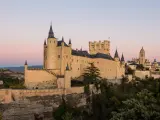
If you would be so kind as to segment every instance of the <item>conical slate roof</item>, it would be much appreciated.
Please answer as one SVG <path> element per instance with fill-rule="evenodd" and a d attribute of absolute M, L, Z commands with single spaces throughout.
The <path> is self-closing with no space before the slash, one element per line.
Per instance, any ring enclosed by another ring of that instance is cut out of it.
<path fill-rule="evenodd" d="M 122 62 L 126 61 L 124 59 L 123 53 L 122 52 L 121 62 Z"/>
<path fill-rule="evenodd" d="M 50 25 L 50 30 L 49 31 L 48 38 L 55 38 L 54 35 L 52 28 L 52 25 Z"/>
<path fill-rule="evenodd" d="M 119 58 L 118 52 L 116 48 L 116 51 L 114 57 L 115 58 Z"/>

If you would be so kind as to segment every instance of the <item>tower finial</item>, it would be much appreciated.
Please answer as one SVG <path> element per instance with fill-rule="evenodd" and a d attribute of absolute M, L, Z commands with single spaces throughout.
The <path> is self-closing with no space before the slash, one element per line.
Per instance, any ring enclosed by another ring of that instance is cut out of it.
<path fill-rule="evenodd" d="M 121 62 L 122 62 L 126 61 L 124 59 L 123 53 L 122 52 Z"/>
<path fill-rule="evenodd" d="M 48 37 L 49 38 L 55 38 L 54 35 L 52 28 L 52 23 L 51 23 L 49 32 Z"/>
<path fill-rule="evenodd" d="M 62 35 L 62 42 L 64 42 L 64 37 Z"/>
<path fill-rule="evenodd" d="M 116 51 L 114 57 L 115 58 L 119 58 L 117 48 L 116 46 Z"/>
<path fill-rule="evenodd" d="M 71 44 L 71 39 L 69 39 L 69 44 Z"/>
<path fill-rule="evenodd" d="M 44 41 L 44 45 L 46 45 L 46 38 Z"/>
<path fill-rule="evenodd" d="M 69 66 L 67 62 L 66 70 L 69 70 Z"/>
<path fill-rule="evenodd" d="M 25 65 L 29 65 L 27 63 L 27 60 L 25 60 Z"/>

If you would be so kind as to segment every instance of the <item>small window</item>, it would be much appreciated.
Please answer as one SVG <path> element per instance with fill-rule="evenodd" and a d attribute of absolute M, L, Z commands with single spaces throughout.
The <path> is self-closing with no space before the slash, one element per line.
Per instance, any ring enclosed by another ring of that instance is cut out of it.
<path fill-rule="evenodd" d="M 78 60 L 77 61 L 78 63 Z"/>
<path fill-rule="evenodd" d="M 68 55 L 66 55 L 66 58 L 68 58 Z"/>
<path fill-rule="evenodd" d="M 79 68 L 78 69 L 79 71 Z"/>
<path fill-rule="evenodd" d="M 58 55 L 58 58 L 60 58 L 60 55 Z"/>

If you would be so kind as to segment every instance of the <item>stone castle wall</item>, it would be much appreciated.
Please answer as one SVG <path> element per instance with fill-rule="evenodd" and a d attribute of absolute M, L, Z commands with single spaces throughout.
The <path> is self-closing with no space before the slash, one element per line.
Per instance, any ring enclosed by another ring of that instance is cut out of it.
<path fill-rule="evenodd" d="M 71 87 L 73 88 L 61 89 L 37 89 L 33 90 L 23 89 L 24 90 L 20 89 L 1 89 L 0 92 L 0 101 L 6 103 L 11 103 L 9 102 L 13 101 L 13 99 L 18 100 L 22 100 L 27 97 L 40 96 L 47 96 L 58 95 L 73 94 L 77 94 L 84 93 L 84 87 Z"/>
<path fill-rule="evenodd" d="M 45 85 L 45 84 L 47 85 L 52 84 L 52 85 L 56 83 L 56 78 L 57 80 L 56 75 L 55 77 L 52 73 L 48 73 L 50 72 L 45 70 L 46 69 L 27 69 L 26 67 L 25 72 L 25 84 L 27 88 L 32 89 L 38 88 L 40 87 L 41 89 L 41 85 Z"/>

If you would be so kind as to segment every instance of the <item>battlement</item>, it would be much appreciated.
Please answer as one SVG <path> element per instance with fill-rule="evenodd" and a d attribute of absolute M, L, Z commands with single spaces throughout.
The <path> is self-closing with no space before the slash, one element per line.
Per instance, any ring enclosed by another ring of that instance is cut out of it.
<path fill-rule="evenodd" d="M 90 54 L 102 53 L 106 54 L 110 54 L 110 41 L 108 40 L 104 40 L 102 41 L 95 41 L 93 42 L 89 41 L 89 50 Z"/>

